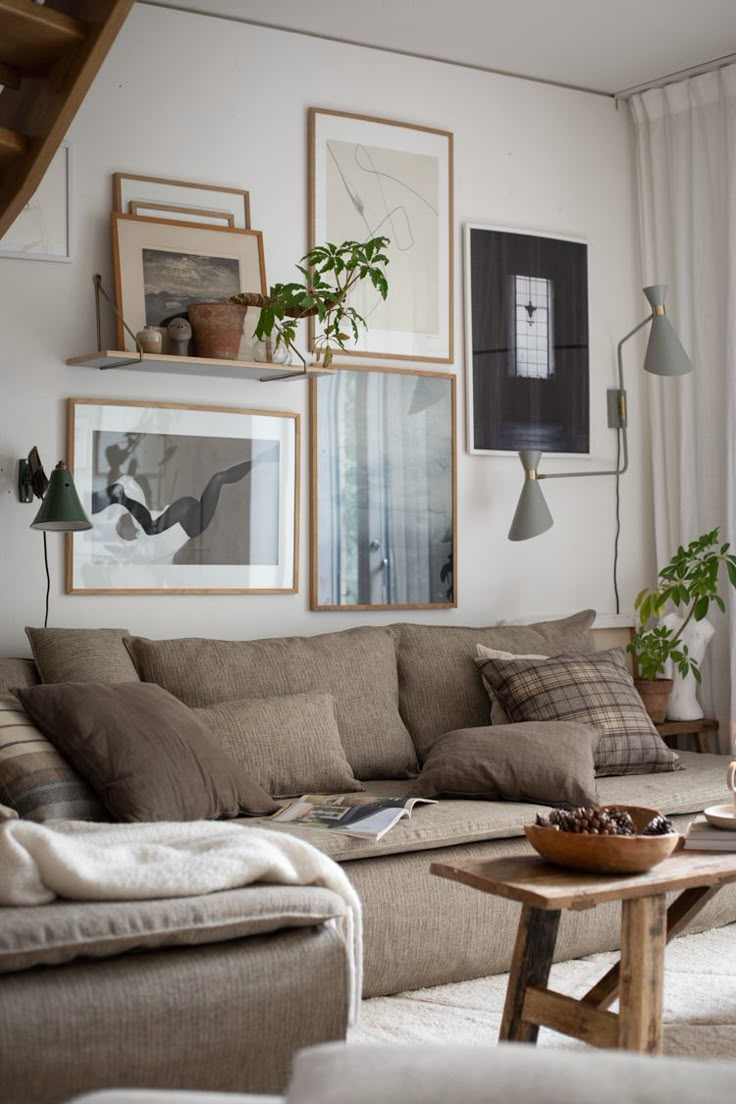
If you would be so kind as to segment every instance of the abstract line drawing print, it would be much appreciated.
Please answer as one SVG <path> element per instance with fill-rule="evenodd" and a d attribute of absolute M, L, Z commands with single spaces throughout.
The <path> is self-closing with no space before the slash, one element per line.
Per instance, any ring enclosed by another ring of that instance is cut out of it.
<path fill-rule="evenodd" d="M 439 162 L 437 157 L 393 149 L 331 139 L 326 142 L 326 236 L 329 241 L 362 240 L 381 234 L 388 237 L 390 294 L 384 302 L 372 288 L 358 287 L 352 302 L 371 326 L 381 330 L 427 334 L 439 334 L 440 240 L 439 207 L 440 203 Z"/>

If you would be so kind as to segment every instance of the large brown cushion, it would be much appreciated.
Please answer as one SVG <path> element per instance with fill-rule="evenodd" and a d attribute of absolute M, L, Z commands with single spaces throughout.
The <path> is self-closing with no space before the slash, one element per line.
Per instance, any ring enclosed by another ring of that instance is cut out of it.
<path fill-rule="evenodd" d="M 590 629 L 596 613 L 592 610 L 587 610 L 567 618 L 527 625 L 507 625 L 479 628 L 410 624 L 395 626 L 399 631 L 398 665 L 400 711 L 422 761 L 437 737 L 450 730 L 482 726 L 488 723 L 489 701 L 473 662 L 478 644 L 511 652 L 556 655 L 566 653 L 592 653 L 595 647 Z"/>
<path fill-rule="evenodd" d="M 664 744 L 648 715 L 626 667 L 625 654 L 621 648 L 588 656 L 562 656 L 544 661 L 518 659 L 507 661 L 480 658 L 475 661 L 494 691 L 510 719 L 514 721 L 574 720 L 593 725 L 603 733 L 594 753 L 598 775 L 641 774 L 680 769 L 678 756 Z"/>
<path fill-rule="evenodd" d="M 459 730 L 443 734 L 434 743 L 419 777 L 409 787 L 409 795 L 428 797 L 451 796 L 575 806 L 597 804 L 598 798 L 595 782 L 594 748 L 599 735 L 595 729 L 583 724 L 551 722 L 539 723 L 530 722 Z"/>
<path fill-rule="evenodd" d="M 23 818 L 41 822 L 57 818 L 98 821 L 107 820 L 107 814 L 93 791 L 34 724 L 15 695 L 2 693 L 0 697 L 0 801 L 12 808 Z"/>
<path fill-rule="evenodd" d="M 37 685 L 40 680 L 36 666 L 32 659 L 3 657 L 0 660 L 0 692 L 11 692 L 14 688 Z"/>
<path fill-rule="evenodd" d="M 42 683 L 84 682 L 116 683 L 138 681 L 139 677 L 123 642 L 129 635 L 128 630 L 122 629 L 39 628 L 25 627 Z"/>
<path fill-rule="evenodd" d="M 94 789 L 114 819 L 126 821 L 179 821 L 237 816 L 243 814 L 264 815 L 276 810 L 277 804 L 226 755 L 193 712 L 160 687 L 138 683 L 108 685 L 93 683 L 69 683 L 38 686 L 17 691 L 19 698 L 36 723 Z"/>
<path fill-rule="evenodd" d="M 202 707 L 225 701 L 273 697 L 312 691 L 334 695 L 341 740 L 355 775 L 360 779 L 410 776 L 416 772 L 417 764 L 413 745 L 398 710 L 398 689 L 394 635 L 389 628 L 363 627 L 312 637 L 297 637 L 247 641 L 223 641 L 192 638 L 160 641 L 134 638 L 127 643 L 143 680 L 158 683 L 188 705 Z"/>
<path fill-rule="evenodd" d="M 229 756 L 238 763 L 273 797 L 288 797 L 311 793 L 343 793 L 365 790 L 364 786 L 354 776 L 341 744 L 333 696 L 325 694 L 305 693 L 274 698 L 241 700 L 195 709 L 196 713 Z"/>

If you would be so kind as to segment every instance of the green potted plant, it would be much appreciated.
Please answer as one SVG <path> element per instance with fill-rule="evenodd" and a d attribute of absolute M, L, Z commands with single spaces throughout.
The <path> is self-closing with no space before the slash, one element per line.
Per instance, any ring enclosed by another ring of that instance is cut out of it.
<path fill-rule="evenodd" d="M 307 252 L 296 267 L 303 277 L 303 282 L 280 283 L 273 285 L 267 295 L 256 293 L 241 293 L 231 297 L 231 302 L 245 307 L 255 306 L 260 308 L 260 316 L 253 335 L 260 340 L 270 340 L 275 331 L 275 349 L 283 344 L 303 360 L 294 345 L 298 321 L 304 318 L 316 317 L 321 324 L 322 330 L 315 343 L 325 367 L 332 361 L 334 347 L 345 348 L 346 341 L 358 337 L 360 329 L 367 326 L 364 318 L 348 301 L 349 294 L 360 281 L 368 279 L 383 300 L 388 294 L 388 285 L 384 270 L 389 261 L 384 251 L 389 242 L 388 238 L 379 236 L 364 242 L 346 241 L 338 245 L 327 243 Z"/>
<path fill-rule="evenodd" d="M 670 561 L 658 574 L 659 584 L 654 590 L 644 589 L 637 595 L 634 605 L 639 626 L 627 648 L 635 656 L 638 671 L 637 688 L 654 722 L 664 721 L 673 680 L 661 678 L 668 660 L 683 677 L 691 673 L 699 683 L 701 676 L 699 665 L 689 653 L 687 645 L 683 640 L 683 632 L 692 619 L 699 621 L 706 617 L 712 601 L 723 612 L 726 606 L 719 592 L 719 584 L 725 565 L 727 581 L 736 589 L 736 556 L 729 552 L 729 543 L 719 543 L 719 529 L 715 528 L 692 541 L 686 547 L 680 546 Z M 683 621 L 677 630 L 657 622 L 669 604 L 682 612 Z"/>

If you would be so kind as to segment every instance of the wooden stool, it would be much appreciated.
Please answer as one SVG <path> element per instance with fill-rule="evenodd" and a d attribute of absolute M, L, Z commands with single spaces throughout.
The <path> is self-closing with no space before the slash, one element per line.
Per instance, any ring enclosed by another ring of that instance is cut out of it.
<path fill-rule="evenodd" d="M 655 726 L 658 732 L 669 746 L 674 746 L 673 739 L 681 735 L 694 735 L 697 751 L 700 753 L 717 752 L 718 746 L 719 721 L 713 718 L 702 718 L 688 721 L 666 721 Z M 713 748 L 709 737 L 709 733 L 714 733 Z"/>

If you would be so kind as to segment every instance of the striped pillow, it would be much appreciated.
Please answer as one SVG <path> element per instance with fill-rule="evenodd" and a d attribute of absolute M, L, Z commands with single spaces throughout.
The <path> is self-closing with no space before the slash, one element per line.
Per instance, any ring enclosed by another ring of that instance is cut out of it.
<path fill-rule="evenodd" d="M 21 817 L 36 821 L 44 821 L 59 818 L 100 821 L 109 819 L 93 791 L 35 726 L 13 694 L 1 693 L 0 698 L 0 803 L 14 809 Z"/>

